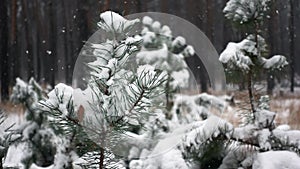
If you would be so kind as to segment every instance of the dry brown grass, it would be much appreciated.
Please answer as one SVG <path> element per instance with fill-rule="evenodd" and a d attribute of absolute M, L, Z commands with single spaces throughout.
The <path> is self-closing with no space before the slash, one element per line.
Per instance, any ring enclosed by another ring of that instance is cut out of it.
<path fill-rule="evenodd" d="M 277 124 L 288 124 L 294 129 L 300 129 L 300 99 L 298 98 L 276 98 L 278 99 L 273 99 L 271 102 L 271 110 L 277 113 L 277 116 L 275 120 L 276 120 Z"/>
<path fill-rule="evenodd" d="M 7 102 L 3 103 L 4 102 L 0 103 L 0 109 L 4 110 L 4 112 L 9 113 L 13 113 L 22 114 L 24 112 L 24 108 L 20 105 L 12 104 L 11 102 Z"/>
<path fill-rule="evenodd" d="M 290 125 L 292 129 L 300 129 L 300 94 L 298 93 L 282 92 L 278 92 L 275 94 L 270 99 L 270 110 L 277 113 L 276 115 L 276 119 L 275 120 L 277 125 L 286 124 Z M 230 92 L 218 92 L 220 93 L 213 92 L 213 94 L 220 95 L 225 95 L 223 94 L 231 95 L 231 93 L 234 93 L 234 98 L 236 102 L 241 102 L 234 105 L 231 105 L 231 110 L 226 110 L 224 114 L 220 115 L 224 118 L 236 126 L 238 125 L 241 120 L 241 118 L 239 115 L 239 110 L 243 107 L 247 107 L 248 97 L 248 95 L 246 91 L 241 91 L 243 92 L 237 91 L 232 92 L 228 91 Z M 259 99 L 259 95 L 256 95 L 256 99 Z"/>
<path fill-rule="evenodd" d="M 300 97 L 299 93 L 297 94 L 292 94 L 288 92 L 286 93 L 280 93 L 275 95 L 270 98 L 270 103 L 271 111 L 277 112 L 275 121 L 277 125 L 286 124 L 290 125 L 292 129 L 300 129 Z M 240 123 L 241 119 L 239 115 L 239 111 L 241 106 L 243 107 L 245 105 L 238 104 L 232 105 L 224 111 L 222 115 L 218 110 L 210 109 L 213 113 L 227 120 L 236 126 Z M 8 113 L 12 113 L 23 114 L 24 108 L 20 105 L 15 105 L 11 103 L 7 102 L 8 103 L 0 103 L 0 109 L 1 109 Z M 226 95 L 224 94 L 230 95 L 234 93 L 234 97 L 235 101 L 243 100 L 242 103 L 247 104 L 244 100 L 248 98 L 247 92 L 241 92 L 237 91 L 233 92 L 231 91 L 226 92 L 215 92 L 211 90 L 207 92 L 215 95 Z M 183 93 L 186 94 L 195 94 L 193 93 Z"/>

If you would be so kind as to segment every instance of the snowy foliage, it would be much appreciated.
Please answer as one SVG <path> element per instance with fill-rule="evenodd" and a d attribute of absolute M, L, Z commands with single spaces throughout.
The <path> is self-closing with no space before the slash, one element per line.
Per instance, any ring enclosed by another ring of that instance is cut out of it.
<path fill-rule="evenodd" d="M 2 159 L 7 156 L 7 153 L 9 146 L 13 140 L 12 136 L 12 132 L 11 130 L 15 123 L 12 123 L 8 122 L 7 124 L 8 116 L 8 115 L 0 109 L 0 160 L 4 160 Z"/>
<path fill-rule="evenodd" d="M 144 27 L 141 35 L 126 37 L 127 34 L 139 20 L 128 20 L 113 12 L 108 11 L 100 15 L 99 27 L 110 35 L 105 42 L 98 44 L 89 44 L 91 54 L 95 59 L 86 64 L 91 71 L 86 78 L 88 85 L 84 90 L 76 89 L 61 83 L 46 95 L 44 90 L 32 79 L 27 83 L 18 78 L 10 99 L 15 103 L 22 103 L 26 109 L 26 120 L 19 125 L 10 137 L 14 137 L 14 142 L 9 148 L 3 165 L 7 167 L 38 169 L 56 169 L 71 168 L 78 169 L 99 167 L 113 169 L 168 169 L 213 168 L 227 169 L 236 168 L 256 168 L 260 169 L 271 168 L 281 168 L 285 166 L 290 169 L 299 168 L 300 159 L 297 155 L 300 151 L 300 131 L 291 129 L 286 125 L 275 127 L 275 120 L 276 113 L 270 110 L 269 97 L 263 95 L 255 105 L 255 110 L 252 115 L 252 121 L 242 126 L 237 127 L 218 116 L 228 107 L 227 99 L 204 93 L 192 96 L 175 94 L 171 99 L 170 109 L 165 108 L 164 99 L 161 95 L 165 92 L 174 92 L 165 87 L 169 84 L 172 90 L 187 84 L 188 70 L 184 58 L 194 54 L 193 48 L 186 45 L 186 40 L 182 37 L 172 37 L 172 33 L 169 27 L 148 17 L 142 18 Z M 250 72 L 255 65 L 267 69 L 280 69 L 287 64 L 285 57 L 278 55 L 268 59 L 263 57 L 266 51 L 266 45 L 263 38 L 259 36 L 249 35 L 246 39 L 238 43 L 230 43 L 220 57 L 220 61 L 232 68 L 242 69 L 244 73 Z M 261 17 L 260 11 L 265 9 L 254 5 L 260 2 L 262 6 L 268 1 L 236 1 L 232 0 L 227 3 L 226 10 L 236 10 L 235 21 L 248 22 L 251 14 L 256 15 L 255 20 Z M 5 131 L 0 130 L 0 153 L 7 148 Z M 133 58 L 141 65 L 133 66 L 128 63 Z M 238 3 L 250 5 L 246 9 L 236 6 Z M 259 43 L 257 48 L 256 41 Z M 234 17 L 229 15 L 225 17 Z"/>
<path fill-rule="evenodd" d="M 64 116 L 69 116 L 70 110 L 70 109 L 74 108 L 69 104 L 72 104 L 73 100 L 73 88 L 64 84 L 61 83 L 57 85 L 53 88 L 55 89 L 48 93 L 48 97 L 47 100 L 41 101 L 40 105 L 41 104 L 44 105 L 48 105 L 48 108 L 52 110 L 58 109 L 62 114 Z"/>
<path fill-rule="evenodd" d="M 184 58 L 194 55 L 194 50 L 192 46 L 186 44 L 186 40 L 181 36 L 173 37 L 172 32 L 167 25 L 162 25 L 157 21 L 152 21 L 154 20 L 146 15 L 143 19 L 143 26 L 142 35 L 143 45 L 142 49 L 138 53 L 136 57 L 138 64 L 148 64 L 153 66 L 157 69 L 164 71 L 166 71 L 169 76 L 168 84 L 169 84 L 171 89 L 166 89 L 170 92 L 178 87 L 184 87 L 188 84 L 189 74 L 186 63 Z"/>
<path fill-rule="evenodd" d="M 177 125 L 176 128 L 169 127 L 170 131 L 162 135 L 151 151 L 147 153 L 150 158 L 142 158 L 142 153 L 140 153 L 140 159 L 137 163 L 144 168 L 180 168 L 207 167 L 207 165 L 215 165 L 220 168 L 225 169 L 242 167 L 247 168 L 253 167 L 259 165 L 260 161 L 257 159 L 259 151 L 263 151 L 276 150 L 277 153 L 284 152 L 279 150 L 299 151 L 299 131 L 290 131 L 288 128 L 284 130 L 274 129 L 274 123 L 275 113 L 264 109 L 256 111 L 255 123 L 247 125 L 243 127 L 233 127 L 233 125 L 220 118 L 213 115 L 208 116 L 207 120 L 201 121 L 191 122 L 188 124 Z M 299 157 L 295 155 L 292 165 L 297 164 Z M 270 162 L 269 166 L 277 165 L 276 163 Z M 189 99 L 184 99 L 191 101 L 195 99 L 192 97 Z M 167 124 L 172 125 L 172 123 L 168 123 Z M 163 151 L 161 150 L 170 150 L 168 151 Z M 218 161 L 212 161 L 218 159 Z"/>
<path fill-rule="evenodd" d="M 253 166 L 254 157 L 259 151 L 280 150 L 291 150 L 299 153 L 299 147 L 297 147 L 297 141 L 295 140 L 291 142 L 282 140 L 283 137 L 288 137 L 290 131 L 274 130 L 276 113 L 269 110 L 270 108 L 268 96 L 262 96 L 258 101 L 254 96 L 254 90 L 253 86 L 255 78 L 260 77 L 267 71 L 280 70 L 288 64 L 285 57 L 281 55 L 270 56 L 267 60 L 267 46 L 264 38 L 259 35 L 260 31 L 260 27 L 266 12 L 269 8 L 268 4 L 271 0 L 244 0 L 240 1 L 236 0 L 230 0 L 227 3 L 223 11 L 225 13 L 225 17 L 240 25 L 244 25 L 250 28 L 253 26 L 254 34 L 248 35 L 245 39 L 238 43 L 230 42 L 220 56 L 219 61 L 223 63 L 226 67 L 227 75 L 237 79 L 241 83 L 246 81 L 248 96 L 249 96 L 247 104 L 249 106 L 244 108 L 243 119 L 244 124 L 234 129 L 230 139 L 238 143 L 238 151 L 224 155 L 223 164 L 219 167 L 223 169 L 237 167 L 250 168 L 248 167 L 256 168 L 260 167 L 255 163 Z M 248 145 L 251 148 L 252 152 L 247 154 L 242 154 L 245 149 L 240 146 Z M 293 138 L 297 138 L 297 136 L 293 136 Z"/>
<path fill-rule="evenodd" d="M 284 168 L 289 169 L 296 169 L 300 168 L 300 159 L 298 155 L 296 153 L 287 151 L 267 151 L 269 152 L 258 153 L 254 159 L 253 168 L 258 169 L 270 169 L 268 168 L 276 169 L 280 169 Z"/>
<path fill-rule="evenodd" d="M 132 120 L 137 120 L 138 113 L 146 113 L 147 109 L 144 108 L 151 106 L 150 98 L 160 95 L 162 91 L 157 91 L 156 88 L 164 83 L 165 75 L 162 73 L 155 70 L 152 66 L 148 65 L 138 67 L 136 70 L 128 70 L 125 66 L 129 58 L 136 52 L 139 47 L 140 41 L 140 37 L 125 37 L 125 39 L 113 42 L 109 40 L 100 44 L 92 44 L 92 48 L 94 48 L 94 53 L 97 60 L 87 64 L 92 68 L 91 73 L 90 88 L 93 90 L 96 97 L 95 103 L 103 102 L 103 105 L 99 111 L 107 115 L 107 119 L 106 120 L 112 123 L 115 120 L 132 122 Z M 109 25 L 111 24 L 110 20 L 117 18 L 116 14 L 109 15 L 110 11 L 100 14 L 106 17 L 100 23 L 104 25 Z M 119 23 L 121 22 L 128 22 L 131 26 L 135 25 L 129 23 L 137 21 L 125 21 L 124 19 L 118 18 L 118 24 L 118 29 L 128 29 L 126 24 Z M 100 26 L 103 30 L 105 28 Z M 112 117 L 115 118 L 113 121 Z"/>
<path fill-rule="evenodd" d="M 190 124 L 186 124 L 178 126 L 174 131 L 170 132 L 164 136 L 156 145 L 150 153 L 148 158 L 142 158 L 138 163 L 144 167 L 142 168 L 151 168 L 155 169 L 162 168 L 173 168 L 177 169 L 186 168 L 190 168 L 196 165 L 188 161 L 193 155 L 194 153 L 199 152 L 198 157 L 205 155 L 200 153 L 204 150 L 205 145 L 209 142 L 213 142 L 213 139 L 218 137 L 226 133 L 226 137 L 229 137 L 232 130 L 232 125 L 219 118 L 215 116 L 210 116 L 207 120 L 203 121 L 193 122 Z M 140 156 L 142 157 L 142 152 Z"/>
<path fill-rule="evenodd" d="M 130 21 L 112 12 L 105 12 L 100 15 L 102 19 L 98 24 L 100 29 L 111 32 L 113 37 L 108 39 L 104 42 L 99 44 L 91 44 L 91 50 L 95 60 L 86 64 L 90 69 L 90 73 L 87 78 L 88 87 L 82 92 L 81 105 L 84 110 L 84 117 L 82 125 L 89 136 L 94 140 L 100 140 L 98 144 L 104 150 L 98 150 L 99 153 L 98 158 L 107 160 L 103 165 L 107 168 L 114 163 L 107 157 L 107 153 L 116 153 L 112 151 L 115 146 L 120 146 L 118 142 L 123 139 L 122 134 L 131 127 L 142 125 L 147 122 L 148 118 L 152 113 L 153 99 L 161 95 L 164 91 L 162 87 L 167 79 L 166 73 L 148 64 L 134 67 L 128 66 L 130 60 L 140 48 L 142 38 L 138 36 L 126 37 L 127 34 L 139 20 Z"/>
<path fill-rule="evenodd" d="M 81 166 L 82 168 L 97 169 L 99 168 L 100 156 L 100 152 L 94 151 L 92 152 L 88 152 L 86 153 L 82 156 L 74 161 L 74 165 L 77 166 Z M 123 162 L 120 160 L 115 160 L 117 159 L 113 154 L 106 152 L 105 155 L 106 157 L 104 161 L 104 165 L 106 169 L 125 169 Z"/>
<path fill-rule="evenodd" d="M 12 163 L 8 161 L 6 162 L 10 165 L 23 166 L 26 168 L 28 168 L 34 163 L 38 165 L 49 165 L 53 163 L 55 151 L 55 143 L 51 140 L 54 138 L 54 134 L 51 128 L 47 127 L 47 117 L 43 113 L 40 108 L 38 102 L 45 98 L 45 91 L 37 84 L 33 78 L 30 79 L 29 83 L 27 83 L 18 78 L 17 79 L 11 96 L 11 100 L 16 104 L 22 104 L 25 109 L 25 120 L 21 124 L 14 128 L 12 135 L 15 138 L 8 150 L 8 152 L 12 151 L 13 153 L 15 148 L 22 151 L 24 155 L 19 157 L 19 161 Z"/>
<path fill-rule="evenodd" d="M 43 90 L 33 78 L 30 79 L 28 84 L 24 81 L 19 78 L 16 78 L 16 83 L 14 87 L 13 88 L 12 94 L 10 97 L 11 101 L 15 104 L 23 104 L 32 108 L 36 108 L 35 107 L 38 101 L 44 98 L 45 91 L 43 91 Z"/>
<path fill-rule="evenodd" d="M 100 14 L 100 22 L 98 22 L 98 26 L 103 30 L 104 30 L 109 33 L 112 33 L 112 36 L 116 37 L 122 35 L 126 35 L 133 27 L 135 25 L 139 22 L 139 19 L 132 20 L 128 20 L 116 13 L 111 11 L 107 11 Z"/>
<path fill-rule="evenodd" d="M 206 143 L 213 138 L 223 134 L 227 129 L 228 133 L 232 132 L 232 127 L 223 120 L 210 114 L 208 108 L 214 107 L 220 110 L 227 106 L 224 100 L 207 94 L 206 93 L 194 96 L 184 96 L 178 95 L 174 101 L 174 106 L 171 111 L 172 113 L 171 119 L 167 119 L 163 113 L 155 112 L 157 116 L 149 119 L 149 123 L 146 124 L 146 129 L 141 131 L 139 135 L 131 133 L 127 133 L 130 137 L 131 146 L 132 145 L 136 146 L 132 150 L 131 156 L 139 159 L 138 164 L 144 168 L 191 168 L 192 164 L 188 162 L 193 150 L 193 152 L 198 150 L 200 151 L 204 149 Z M 201 114 L 205 114 L 205 118 L 201 117 Z M 201 143 L 196 139 L 203 139 Z M 181 144 L 181 149 L 176 147 Z M 208 119 L 210 120 L 200 121 L 203 119 Z M 148 139 L 152 139 L 149 143 Z M 157 143 L 153 145 L 150 143 Z M 198 148 L 191 148 L 195 146 Z"/>
<path fill-rule="evenodd" d="M 223 10 L 224 13 L 226 18 L 231 20 L 240 24 L 242 24 L 256 20 L 262 20 L 265 16 L 266 10 L 267 12 L 269 8 L 269 4 L 271 0 L 229 0 Z"/>
<path fill-rule="evenodd" d="M 249 71 L 251 66 L 256 66 L 263 65 L 266 59 L 261 56 L 261 55 L 267 51 L 266 46 L 265 40 L 260 36 L 258 36 L 259 48 L 256 47 L 256 43 L 255 40 L 254 35 L 249 35 L 247 38 L 238 43 L 230 42 L 228 44 L 224 51 L 220 54 L 220 56 L 219 61 L 227 65 L 232 69 L 236 67 L 244 71 Z"/>
<path fill-rule="evenodd" d="M 285 57 L 281 55 L 274 55 L 274 56 L 268 59 L 263 58 L 263 67 L 267 69 L 278 69 L 282 68 L 287 65 L 288 65 L 288 62 L 286 61 L 286 57 Z"/>
<path fill-rule="evenodd" d="M 211 115 L 210 110 L 214 109 L 213 108 L 217 110 L 221 113 L 225 110 L 228 104 L 225 100 L 222 99 L 212 95 L 210 95 L 206 93 L 202 93 L 200 94 L 191 96 L 187 95 L 175 95 L 174 104 L 171 111 L 172 117 L 172 121 L 176 122 L 177 123 L 187 123 L 199 120 L 204 120 L 210 116 Z"/>

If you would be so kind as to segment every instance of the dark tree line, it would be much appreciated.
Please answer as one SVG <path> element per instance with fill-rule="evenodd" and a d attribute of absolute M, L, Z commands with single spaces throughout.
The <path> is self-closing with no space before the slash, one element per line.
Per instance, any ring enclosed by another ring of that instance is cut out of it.
<path fill-rule="evenodd" d="M 225 0 L 146 0 L 29 0 L 0 0 L 0 55 L 1 92 L 2 100 L 7 99 L 10 87 L 12 86 L 16 77 L 22 77 L 25 81 L 32 77 L 36 78 L 41 84 L 49 84 L 53 85 L 59 82 L 71 84 L 74 65 L 81 48 L 90 35 L 94 33 L 97 29 L 96 24 L 99 18 L 100 12 L 110 9 L 118 12 L 124 15 L 149 11 L 162 12 L 176 15 L 188 20 L 200 28 L 212 42 L 216 48 L 218 52 L 222 51 L 229 41 L 238 41 L 245 37 L 244 33 L 235 29 L 224 17 L 222 11 L 226 3 Z M 299 44 L 300 40 L 296 35 L 300 33 L 300 22 L 296 22 L 300 19 L 300 2 L 292 0 L 286 1 L 273 0 L 271 5 L 270 16 L 266 24 L 265 34 L 268 35 L 268 42 L 271 54 L 283 54 L 289 57 L 290 69 L 291 91 L 293 89 L 295 72 L 300 72 L 300 67 L 295 63 L 300 63 L 300 59 L 297 55 L 300 51 L 295 44 Z M 207 90 L 208 82 L 206 71 L 200 61 L 196 58 L 192 58 L 187 62 L 190 64 L 200 64 L 192 66 L 200 69 L 193 70 L 196 78 L 201 83 L 202 91 Z M 268 89 L 271 91 L 274 86 L 274 79 L 268 77 Z"/>
<path fill-rule="evenodd" d="M 1 3 L 0 8 L 0 44 L 1 42 L 0 48 L 1 74 L 1 89 L 2 99 L 6 99 L 8 98 L 9 90 L 8 92 L 9 84 L 8 82 L 9 78 L 9 74 L 8 67 L 9 69 L 8 63 L 9 65 L 8 49 L 8 42 L 7 44 L 8 38 L 8 27 L 7 22 L 8 24 L 7 7 L 7 0 L 3 0 Z"/>

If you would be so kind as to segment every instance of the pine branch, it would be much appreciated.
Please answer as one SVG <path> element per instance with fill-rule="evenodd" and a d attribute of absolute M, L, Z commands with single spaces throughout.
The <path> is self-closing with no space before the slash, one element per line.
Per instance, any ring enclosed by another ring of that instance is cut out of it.
<path fill-rule="evenodd" d="M 129 110 L 129 113 L 131 113 L 136 106 L 137 106 L 144 96 L 145 90 L 146 89 L 142 89 L 141 93 L 140 94 L 140 95 L 136 101 Z"/>
<path fill-rule="evenodd" d="M 136 106 L 137 106 L 144 96 L 145 91 L 143 88 L 138 98 L 129 110 L 128 113 L 128 114 L 132 113 L 132 112 Z M 123 120 L 125 116 L 124 114 L 123 116 L 121 116 L 117 119 L 115 123 L 117 124 Z"/>

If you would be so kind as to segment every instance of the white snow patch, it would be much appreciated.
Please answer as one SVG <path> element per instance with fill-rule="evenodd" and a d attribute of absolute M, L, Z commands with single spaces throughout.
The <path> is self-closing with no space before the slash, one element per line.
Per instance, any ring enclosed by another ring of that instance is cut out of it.
<path fill-rule="evenodd" d="M 14 145 L 14 144 L 9 147 L 8 150 L 6 157 L 4 161 L 3 167 L 6 168 L 4 167 L 10 168 L 8 167 L 15 168 L 25 169 L 25 168 L 23 164 L 22 165 L 22 160 L 31 155 L 30 148 L 29 150 L 29 145 L 27 143 L 23 142 L 24 143 L 20 143 L 16 145 Z"/>
<path fill-rule="evenodd" d="M 289 64 L 288 63 L 286 60 L 286 57 L 281 55 L 274 55 L 274 56 L 268 59 L 263 58 L 264 63 L 263 63 L 264 68 L 269 69 L 278 69 L 283 67 Z"/>
<path fill-rule="evenodd" d="M 117 33 L 126 33 L 123 31 L 129 30 L 134 25 L 139 22 L 139 19 L 132 20 L 130 21 L 124 18 L 120 15 L 114 12 L 110 11 L 106 11 L 106 12 L 100 14 L 101 21 L 99 23 L 98 21 L 98 26 L 103 29 L 107 31 L 113 31 Z"/>
<path fill-rule="evenodd" d="M 259 153 L 256 158 L 253 164 L 253 169 L 299 169 L 300 167 L 300 159 L 298 155 L 296 153 L 287 151 L 269 151 L 267 152 Z"/>
<path fill-rule="evenodd" d="M 153 21 L 154 20 L 150 17 L 148 16 L 144 16 L 146 17 L 143 17 L 142 23 L 145 25 L 150 25 L 148 26 L 152 25 Z"/>

